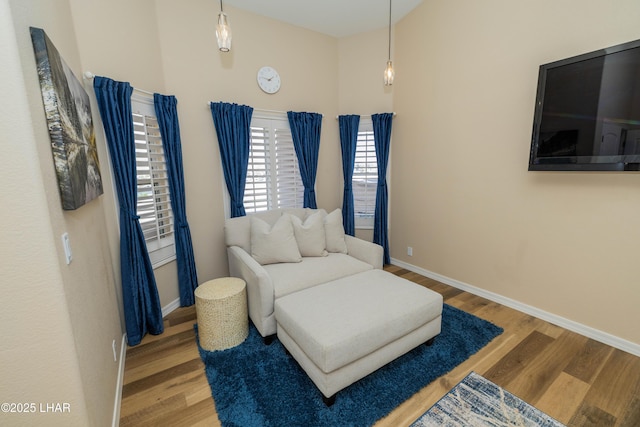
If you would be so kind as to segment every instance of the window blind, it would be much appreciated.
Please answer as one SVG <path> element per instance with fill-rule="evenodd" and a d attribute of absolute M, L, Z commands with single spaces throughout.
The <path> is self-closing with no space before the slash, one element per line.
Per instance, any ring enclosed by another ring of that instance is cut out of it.
<path fill-rule="evenodd" d="M 250 152 L 244 198 L 243 200 L 246 213 L 253 213 L 270 209 L 302 207 L 304 190 L 300 175 L 298 163 L 288 122 L 285 113 L 272 117 L 253 117 L 251 124 Z"/>
<path fill-rule="evenodd" d="M 170 201 L 170 192 L 168 182 L 168 177 L 162 141 L 153 105 L 152 100 L 136 101 L 132 99 L 132 117 L 134 130 L 137 182 L 137 214 L 140 218 L 140 223 L 152 263 L 156 266 L 175 258 L 174 234 L 174 221 Z"/>
<path fill-rule="evenodd" d="M 356 225 L 364 226 L 373 225 L 373 219 L 375 211 L 375 205 L 377 186 L 378 172 L 372 123 L 370 119 L 362 118 L 360 122 L 358 133 L 352 182 L 353 193 L 354 197 L 354 210 Z"/>
<path fill-rule="evenodd" d="M 271 160 L 269 142 L 269 135 L 270 129 L 262 127 L 251 127 L 250 151 L 244 197 L 243 201 L 246 213 L 257 212 L 269 209 L 269 205 L 271 185 L 270 166 Z"/>

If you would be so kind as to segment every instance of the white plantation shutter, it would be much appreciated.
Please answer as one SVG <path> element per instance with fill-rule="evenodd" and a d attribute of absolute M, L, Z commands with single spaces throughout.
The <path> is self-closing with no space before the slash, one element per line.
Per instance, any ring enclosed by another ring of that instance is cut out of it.
<path fill-rule="evenodd" d="M 149 98 L 132 98 L 132 117 L 134 128 L 136 155 L 137 189 L 137 212 L 151 260 L 155 267 L 175 258 L 174 234 L 174 224 L 173 215 L 170 203 L 170 195 L 166 165 L 161 137 L 153 106 L 153 100 Z"/>
<path fill-rule="evenodd" d="M 359 126 L 352 182 L 354 201 L 355 224 L 357 228 L 368 227 L 372 227 L 374 218 L 376 194 L 377 188 L 378 172 L 372 121 L 368 118 L 361 118 Z"/>
<path fill-rule="evenodd" d="M 243 202 L 247 214 L 272 209 L 302 207 L 304 191 L 289 125 L 286 114 L 261 115 L 259 111 L 252 119 L 251 126 L 250 154 Z"/>
<path fill-rule="evenodd" d="M 250 151 L 245 189 L 244 198 L 243 200 L 246 213 L 257 212 L 269 209 L 269 203 L 271 187 L 271 178 L 269 173 L 270 165 L 269 128 L 251 127 Z"/>
<path fill-rule="evenodd" d="M 294 148 L 293 141 L 289 126 L 288 119 L 285 127 L 275 128 L 275 144 L 274 148 L 276 153 L 276 182 L 277 208 L 295 208 L 303 206 L 304 188 L 301 178 L 297 156 Z"/>

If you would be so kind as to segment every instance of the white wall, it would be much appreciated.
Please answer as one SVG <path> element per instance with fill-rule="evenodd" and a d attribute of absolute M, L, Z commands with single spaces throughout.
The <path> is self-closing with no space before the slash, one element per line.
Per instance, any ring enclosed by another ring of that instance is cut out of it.
<path fill-rule="evenodd" d="M 393 135 L 391 225 L 391 255 L 395 258 L 427 270 L 537 308 L 634 343 L 640 343 L 640 289 L 636 267 L 640 229 L 636 224 L 640 207 L 640 173 L 527 172 L 538 65 L 640 38 L 640 2 L 629 0 L 617 0 L 610 4 L 594 0 L 512 2 L 507 0 L 491 0 L 480 2 L 427 0 L 396 26 L 396 59 L 398 74 L 394 88 L 394 108 L 398 112 Z M 413 246 L 413 257 L 406 256 L 406 246 Z"/>
<path fill-rule="evenodd" d="M 69 5 L 66 0 L 46 1 L 2 1 L 0 5 L 3 61 L 0 70 L 4 88 L 0 127 L 4 149 L 0 169 L 5 184 L 2 193 L 2 240 L 3 308 L 1 318 L 3 345 L 1 369 L 3 402 L 35 402 L 38 406 L 35 414 L 0 414 L 0 425 L 109 425 L 113 413 L 118 367 L 113 357 L 112 342 L 120 350 L 122 331 L 119 318 L 104 215 L 100 198 L 74 211 L 62 211 L 61 206 L 31 40 L 28 26 L 43 27 L 66 61 L 77 73 L 79 60 Z M 55 415 L 40 411 L 39 403 L 69 403 L 70 412 Z M 71 265 L 65 264 L 60 235 L 68 233 L 74 257 Z"/>

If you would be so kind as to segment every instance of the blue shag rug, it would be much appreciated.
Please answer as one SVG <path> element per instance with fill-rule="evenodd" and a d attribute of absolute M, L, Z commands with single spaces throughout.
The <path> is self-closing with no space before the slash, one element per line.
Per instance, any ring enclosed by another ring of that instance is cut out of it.
<path fill-rule="evenodd" d="M 267 346 L 253 325 L 250 325 L 249 337 L 239 346 L 221 351 L 207 351 L 198 346 L 212 392 L 218 416 L 223 427 L 282 426 L 369 426 L 385 416 L 403 402 L 437 378 L 452 370 L 503 332 L 502 328 L 465 312 L 445 304 L 443 308 L 442 331 L 432 346 L 421 345 L 338 393 L 334 406 L 325 407 L 320 392 L 293 358 L 286 355 L 284 348 L 278 340 Z"/>

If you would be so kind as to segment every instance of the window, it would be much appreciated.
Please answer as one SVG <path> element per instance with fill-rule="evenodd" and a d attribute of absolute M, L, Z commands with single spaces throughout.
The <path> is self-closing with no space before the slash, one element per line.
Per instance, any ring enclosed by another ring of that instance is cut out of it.
<path fill-rule="evenodd" d="M 137 210 L 150 258 L 154 268 L 175 259 L 174 232 L 174 223 L 172 210 L 170 204 L 170 195 L 167 172 L 161 136 L 156 117 L 152 98 L 139 96 L 135 93 L 132 97 L 132 116 L 134 128 L 137 178 Z"/>
<path fill-rule="evenodd" d="M 255 111 L 251 123 L 250 150 L 245 191 L 243 202 L 247 214 L 278 208 L 294 208 L 303 206 L 304 187 L 301 178 L 288 120 L 285 114 L 268 114 Z"/>
<path fill-rule="evenodd" d="M 373 126 L 370 117 L 360 119 L 355 157 L 352 185 L 353 190 L 355 223 L 356 228 L 372 228 L 374 219 L 378 174 L 377 162 L 375 148 Z"/>

